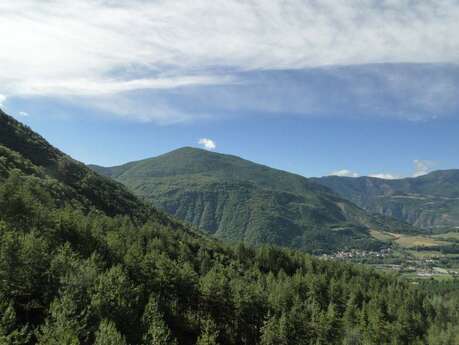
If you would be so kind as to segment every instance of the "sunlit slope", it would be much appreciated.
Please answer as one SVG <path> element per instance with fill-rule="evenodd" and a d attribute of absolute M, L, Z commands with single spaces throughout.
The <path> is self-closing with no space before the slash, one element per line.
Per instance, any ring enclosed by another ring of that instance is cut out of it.
<path fill-rule="evenodd" d="M 186 147 L 161 156 L 110 168 L 92 166 L 96 171 L 111 177 L 124 184 L 136 194 L 149 200 L 157 207 L 222 239 L 236 241 L 242 240 L 249 244 L 270 243 L 314 251 L 331 250 L 350 247 L 376 247 L 381 245 L 368 234 L 368 227 L 387 230 L 408 231 L 414 230 L 405 224 L 381 217 L 374 217 L 326 188 L 301 176 L 254 163 L 235 156 L 222 154 Z"/>

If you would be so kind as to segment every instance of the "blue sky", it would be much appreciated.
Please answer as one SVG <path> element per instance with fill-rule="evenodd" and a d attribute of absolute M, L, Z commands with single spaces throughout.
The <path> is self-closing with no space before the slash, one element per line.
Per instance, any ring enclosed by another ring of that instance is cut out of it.
<path fill-rule="evenodd" d="M 433 169 L 459 168 L 459 36 L 459 3 L 455 1 L 389 1 L 326 0 L 321 2 L 296 0 L 278 1 L 144 1 L 119 2 L 115 0 L 43 1 L 24 0 L 19 3 L 0 2 L 2 46 L 0 53 L 0 105 L 7 112 L 29 125 L 58 147 L 82 162 L 111 165 L 157 155 L 184 146 L 200 147 L 199 140 L 205 138 L 209 148 L 308 176 L 320 176 L 332 173 L 392 177 L 419 175 Z"/>

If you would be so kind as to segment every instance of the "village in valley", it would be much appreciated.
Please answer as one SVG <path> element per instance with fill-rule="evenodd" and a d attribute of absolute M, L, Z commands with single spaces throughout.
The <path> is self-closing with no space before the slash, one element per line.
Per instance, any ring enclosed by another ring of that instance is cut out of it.
<path fill-rule="evenodd" d="M 446 255 L 439 252 L 431 251 L 427 251 L 423 248 L 407 249 L 395 245 L 375 251 L 354 249 L 338 251 L 332 254 L 323 254 L 319 257 L 324 260 L 345 261 L 368 265 L 378 270 L 398 272 L 404 277 L 410 279 L 425 279 L 429 278 L 438 279 L 455 279 L 459 278 L 459 255 Z"/>

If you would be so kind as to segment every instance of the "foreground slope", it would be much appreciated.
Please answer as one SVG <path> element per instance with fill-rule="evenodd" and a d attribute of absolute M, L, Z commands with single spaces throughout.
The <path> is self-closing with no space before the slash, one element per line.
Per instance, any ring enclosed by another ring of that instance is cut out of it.
<path fill-rule="evenodd" d="M 0 344 L 78 345 L 101 344 L 119 345 L 136 344 L 198 345 L 211 344 L 230 345 L 249 344 L 257 345 L 300 344 L 310 345 L 375 344 L 456 344 L 458 319 L 454 315 L 457 305 L 429 295 L 394 276 L 381 275 L 357 266 L 321 261 L 300 253 L 265 247 L 255 250 L 240 246 L 230 248 L 190 231 L 144 205 L 118 185 L 88 171 L 79 163 L 62 154 L 37 135 L 3 113 L 0 122 L 3 133 L 11 136 L 0 138 Z M 69 176 L 55 167 L 55 161 L 66 160 L 81 174 Z M 82 185 L 88 175 L 99 183 L 89 185 L 98 192 L 91 194 Z M 106 201 L 103 195 L 116 199 Z M 122 209 L 128 204 L 133 208 Z"/>
<path fill-rule="evenodd" d="M 5 176 L 13 169 L 19 169 L 37 177 L 43 182 L 55 186 L 53 193 L 64 202 L 71 202 L 75 205 L 85 209 L 95 208 L 111 216 L 119 214 L 128 215 L 134 218 L 145 219 L 153 212 L 158 218 L 162 215 L 154 209 L 146 205 L 133 195 L 122 185 L 93 172 L 83 164 L 74 160 L 51 145 L 42 137 L 0 110 L 0 151 L 1 155 L 0 166 L 0 176 Z"/>
<path fill-rule="evenodd" d="M 341 196 L 353 202 L 366 210 L 397 218 L 410 223 L 417 227 L 439 232 L 459 227 L 459 170 L 446 170 L 442 171 L 436 171 L 420 177 L 391 180 L 368 177 L 361 177 L 357 178 L 330 176 L 320 178 L 315 181 L 333 190 Z"/>
<path fill-rule="evenodd" d="M 193 148 L 185 147 L 157 157 L 110 168 L 92 166 L 93 169 L 124 184 L 136 194 L 149 200 L 157 207 L 222 239 L 241 241 L 251 244 L 269 243 L 315 251 L 354 247 L 376 247 L 380 244 L 368 235 L 368 228 L 372 228 L 396 231 L 413 230 L 409 225 L 383 218 L 372 216 L 348 201 L 335 194 L 330 190 L 303 177 L 257 164 L 234 156 L 221 154 Z"/>

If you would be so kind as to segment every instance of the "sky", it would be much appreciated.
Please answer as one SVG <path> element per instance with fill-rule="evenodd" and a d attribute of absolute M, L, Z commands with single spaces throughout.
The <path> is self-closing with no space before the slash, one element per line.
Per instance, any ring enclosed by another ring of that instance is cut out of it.
<path fill-rule="evenodd" d="M 459 20 L 459 1 L 455 0 L 272 0 L 196 0 L 192 1 L 132 0 L 128 2 L 116 0 L 24 0 L 18 1 L 0 0 L 2 48 L 0 52 L 0 107 L 41 134 L 57 147 L 83 162 L 109 166 L 158 155 L 183 146 L 192 146 L 235 155 L 277 168 L 309 176 L 337 175 L 350 176 L 370 175 L 385 178 L 418 176 L 436 169 L 459 168 Z"/>

